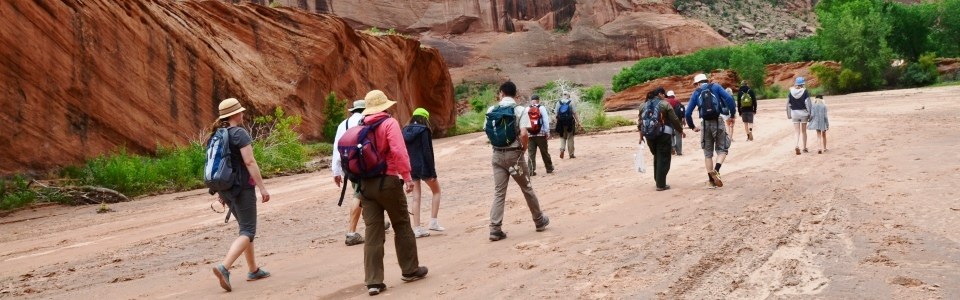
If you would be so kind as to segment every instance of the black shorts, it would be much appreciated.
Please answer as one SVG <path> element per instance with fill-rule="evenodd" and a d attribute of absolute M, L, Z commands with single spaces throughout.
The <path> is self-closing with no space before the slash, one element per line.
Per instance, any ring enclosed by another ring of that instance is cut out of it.
<path fill-rule="evenodd" d="M 754 116 L 755 112 L 743 112 L 741 113 L 742 119 L 742 121 L 746 123 L 753 123 L 754 121 Z"/>

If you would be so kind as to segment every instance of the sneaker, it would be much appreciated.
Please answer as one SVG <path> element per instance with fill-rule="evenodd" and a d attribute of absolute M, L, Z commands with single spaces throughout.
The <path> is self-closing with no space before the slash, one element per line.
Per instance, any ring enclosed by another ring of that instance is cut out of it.
<path fill-rule="evenodd" d="M 716 189 L 717 187 L 713 182 L 712 180 L 705 182 L 706 188 L 711 189 Z"/>
<path fill-rule="evenodd" d="M 575 159 L 577 157 L 575 155 L 571 154 L 569 158 L 571 159 Z"/>
<path fill-rule="evenodd" d="M 350 246 L 354 245 L 363 244 L 364 242 L 364 238 L 358 233 L 347 233 L 346 236 L 345 242 L 346 246 Z"/>
<path fill-rule="evenodd" d="M 753 141 L 753 137 L 752 132 L 751 132 L 747 134 L 748 140 L 749 141 Z"/>
<path fill-rule="evenodd" d="M 385 291 L 386 289 L 386 285 L 382 283 L 381 284 L 367 285 L 368 289 L 368 293 L 370 296 L 374 296 L 379 294 Z"/>
<path fill-rule="evenodd" d="M 270 277 L 270 273 L 262 270 L 261 268 L 258 268 L 256 272 L 248 273 L 248 276 L 247 281 L 254 281 L 265 278 Z"/>
<path fill-rule="evenodd" d="M 710 172 L 710 176 L 712 180 L 712 181 L 716 186 L 717 187 L 723 187 L 723 184 L 721 179 L 720 174 L 718 171 L 714 170 L 715 171 Z"/>
<path fill-rule="evenodd" d="M 554 170 L 550 169 L 550 170 L 545 171 L 549 174 L 553 173 Z"/>
<path fill-rule="evenodd" d="M 416 239 L 417 238 L 426 237 L 430 236 L 430 234 L 426 229 L 425 231 L 422 227 L 418 226 L 414 231 Z"/>
<path fill-rule="evenodd" d="M 796 155 L 801 155 L 801 152 L 799 147 L 796 147 L 795 150 Z"/>
<path fill-rule="evenodd" d="M 436 231 L 445 231 L 445 228 L 439 225 L 439 223 L 434 221 L 435 222 L 431 222 L 429 226 L 429 230 Z"/>
<path fill-rule="evenodd" d="M 232 286 L 231 288 L 229 277 L 230 273 L 221 263 L 219 265 L 213 268 L 213 272 L 218 279 L 221 287 L 228 292 L 232 291 Z"/>
<path fill-rule="evenodd" d="M 414 273 L 410 274 L 403 274 L 401 278 L 401 280 L 405 281 L 406 282 L 410 282 L 422 279 L 426 276 L 428 272 L 428 268 L 424 266 L 419 266 L 417 270 Z"/>
<path fill-rule="evenodd" d="M 507 238 L 507 236 L 503 231 L 499 230 L 498 231 L 494 231 L 490 232 L 490 234 L 489 239 L 492 241 L 497 241 L 502 240 Z"/>
<path fill-rule="evenodd" d="M 547 215 L 542 215 L 541 221 L 540 222 L 536 222 L 536 230 L 537 232 L 541 232 L 545 230 L 548 225 L 549 225 L 550 221 Z"/>
<path fill-rule="evenodd" d="M 561 151 L 560 154 L 560 158 L 563 159 L 564 157 L 564 151 Z"/>
<path fill-rule="evenodd" d="M 670 188 L 670 186 L 669 185 L 665 185 L 665 186 L 661 188 L 661 187 L 656 188 L 656 191 L 660 191 L 669 190 Z"/>

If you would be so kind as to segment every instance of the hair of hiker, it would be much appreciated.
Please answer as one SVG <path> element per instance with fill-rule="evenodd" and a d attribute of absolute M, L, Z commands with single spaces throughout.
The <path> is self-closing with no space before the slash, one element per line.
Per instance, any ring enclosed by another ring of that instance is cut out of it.
<path fill-rule="evenodd" d="M 515 97 L 517 92 L 517 88 L 515 84 L 511 81 L 507 81 L 500 86 L 499 91 L 503 93 L 506 96 L 511 97 Z"/>
<path fill-rule="evenodd" d="M 423 116 L 417 115 L 416 115 L 411 118 L 409 124 L 417 124 L 424 125 L 430 128 L 430 124 L 427 118 Z"/>

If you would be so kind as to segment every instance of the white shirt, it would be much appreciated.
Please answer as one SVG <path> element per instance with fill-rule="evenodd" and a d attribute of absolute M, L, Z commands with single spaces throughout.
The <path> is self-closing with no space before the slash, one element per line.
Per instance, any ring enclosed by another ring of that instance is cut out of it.
<path fill-rule="evenodd" d="M 331 165 L 331 169 L 334 177 L 343 176 L 343 173 L 341 167 L 341 158 L 339 154 L 338 147 L 338 143 L 340 139 L 345 133 L 348 127 L 353 127 L 358 126 L 360 121 L 363 119 L 363 115 L 360 113 L 353 113 L 349 118 L 341 122 L 338 127 L 333 144 L 332 158 Z"/>
<path fill-rule="evenodd" d="M 541 117 L 543 121 L 543 125 L 542 123 L 540 132 L 535 134 L 530 134 L 533 136 L 547 136 L 550 131 L 550 119 L 548 111 L 542 104 L 537 104 Z M 529 119 L 529 107 L 525 109 L 524 113 Z"/>

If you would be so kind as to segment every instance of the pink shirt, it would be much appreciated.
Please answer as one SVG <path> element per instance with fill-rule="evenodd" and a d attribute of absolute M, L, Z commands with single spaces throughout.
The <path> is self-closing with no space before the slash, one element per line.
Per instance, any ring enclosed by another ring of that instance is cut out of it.
<path fill-rule="evenodd" d="M 374 143 L 378 146 L 378 150 L 381 155 L 385 155 L 387 163 L 386 174 L 392 176 L 399 176 L 406 182 L 412 181 L 411 174 L 411 168 L 409 158 L 403 136 L 398 122 L 388 114 L 384 112 L 381 112 L 364 117 L 363 124 L 371 124 L 381 119 L 387 118 L 379 126 L 375 132 Z"/>

